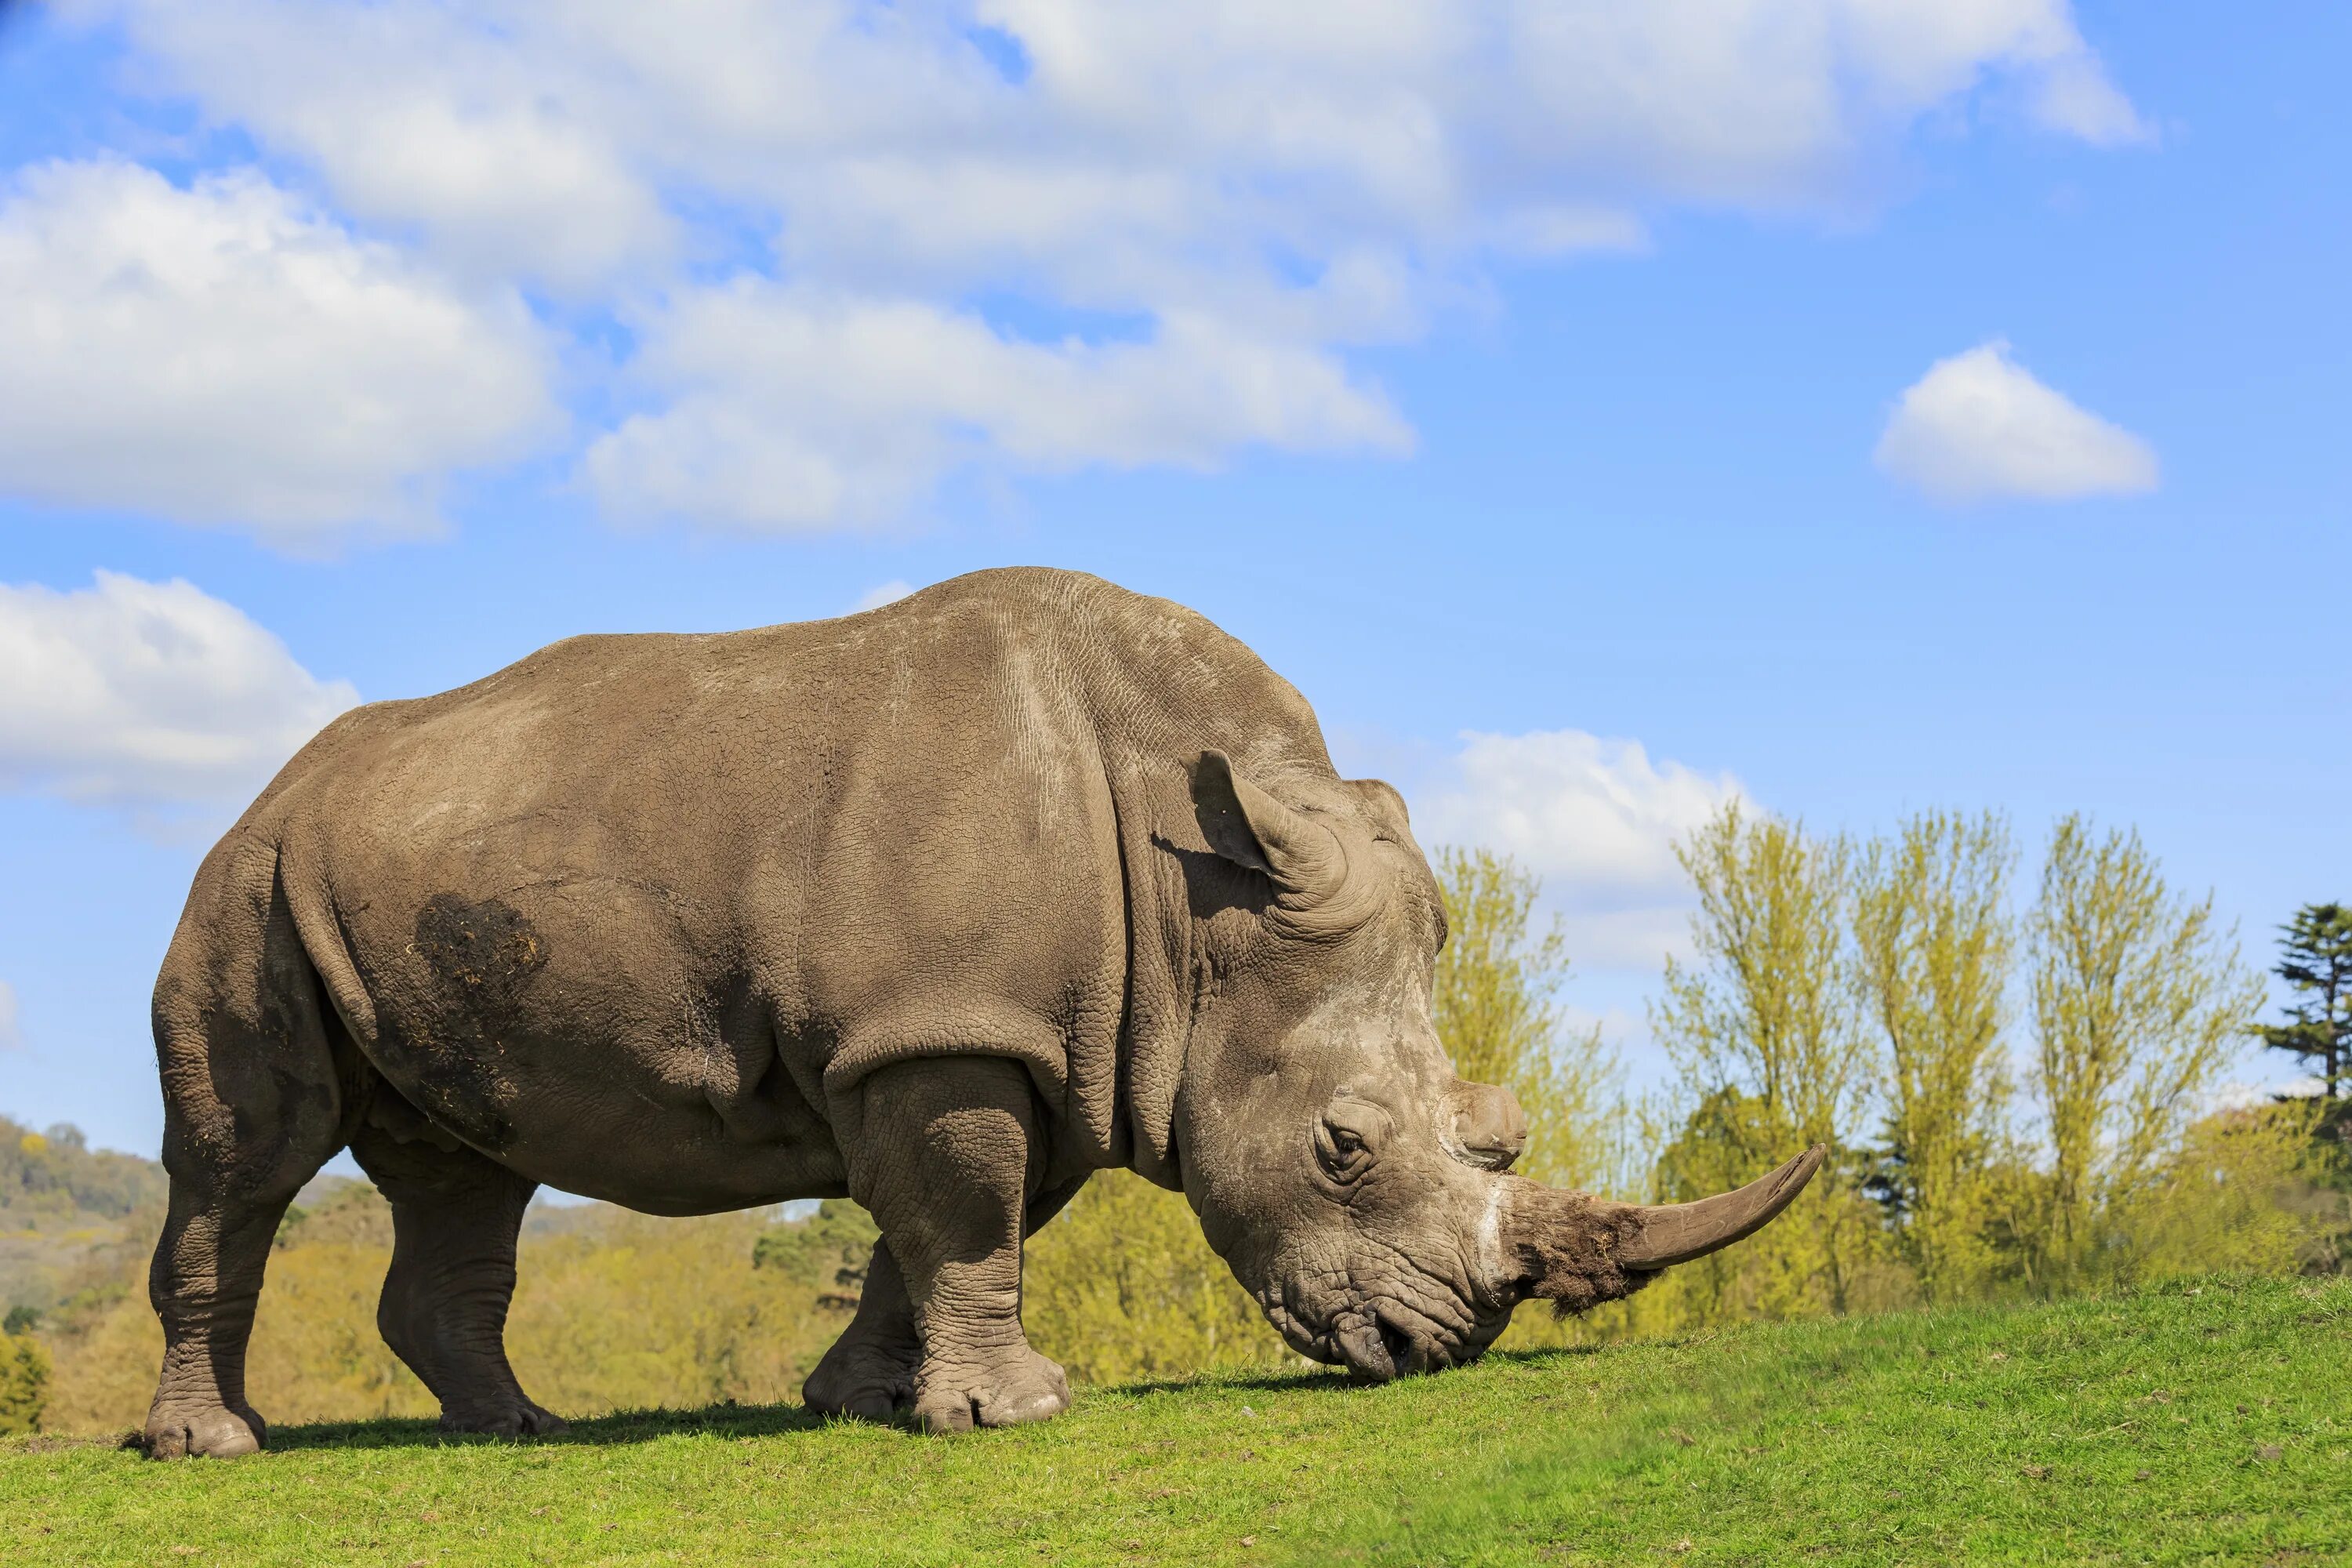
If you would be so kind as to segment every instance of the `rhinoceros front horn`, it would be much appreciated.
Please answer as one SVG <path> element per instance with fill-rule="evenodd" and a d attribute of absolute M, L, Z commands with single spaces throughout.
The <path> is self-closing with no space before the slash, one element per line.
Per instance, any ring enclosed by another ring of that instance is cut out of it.
<path fill-rule="evenodd" d="M 1619 1266 L 1631 1270 L 1651 1271 L 1696 1259 L 1748 1237 L 1780 1213 L 1806 1186 L 1825 1158 L 1825 1145 L 1815 1144 L 1763 1177 L 1734 1191 L 1683 1205 L 1633 1206 L 1639 1224 L 1616 1253 Z"/>
<path fill-rule="evenodd" d="M 1497 1237 L 1506 1278 L 1499 1282 L 1507 1294 L 1552 1299 L 1565 1310 L 1575 1311 L 1632 1292 L 1662 1269 L 1705 1256 L 1751 1235 L 1788 1207 L 1820 1167 L 1827 1151 L 1817 1144 L 1748 1186 L 1693 1203 L 1658 1206 L 1618 1204 L 1505 1176 Z"/>

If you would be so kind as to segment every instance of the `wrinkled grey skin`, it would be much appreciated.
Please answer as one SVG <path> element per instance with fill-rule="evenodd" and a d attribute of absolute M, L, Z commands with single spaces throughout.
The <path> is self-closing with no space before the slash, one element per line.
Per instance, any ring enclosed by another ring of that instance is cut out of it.
<path fill-rule="evenodd" d="M 244 1352 L 271 1237 L 293 1193 L 346 1146 L 392 1202 L 397 1242 L 378 1321 L 456 1428 L 518 1436 L 561 1427 L 518 1386 L 501 1343 L 520 1215 L 541 1182 L 665 1215 L 847 1194 L 871 1209 L 884 1235 L 856 1319 L 807 1382 L 813 1407 L 951 1429 L 1036 1420 L 1067 1405 L 1061 1369 L 1028 1347 L 1019 1319 L 1021 1242 L 1096 1171 L 1123 1165 L 1187 1194 L 1210 1239 L 1293 1347 L 1374 1380 L 1462 1363 L 1489 1344 L 1528 1295 L 1587 1307 L 1763 1223 L 1811 1173 L 1801 1159 L 1756 1189 L 1678 1211 L 1623 1208 L 1505 1174 L 1526 1133 L 1507 1094 L 1455 1080 L 1429 1023 L 1430 967 L 1444 934 L 1436 889 L 1392 789 L 1336 776 L 1307 704 L 1244 648 L 1189 611 L 1074 574 L 1019 569 L 961 577 L 865 616 L 719 636 L 576 637 L 456 692 L 351 712 L 304 748 L 203 863 L 158 982 L 154 1007 L 173 1200 L 151 1279 L 168 1346 L 145 1437 L 157 1457 L 251 1452 L 267 1430 L 244 1396 Z"/>

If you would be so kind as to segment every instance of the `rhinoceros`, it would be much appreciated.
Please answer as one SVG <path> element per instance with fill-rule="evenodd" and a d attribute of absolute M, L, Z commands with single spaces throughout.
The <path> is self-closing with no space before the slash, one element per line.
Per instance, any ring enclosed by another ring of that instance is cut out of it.
<path fill-rule="evenodd" d="M 167 1345 L 145 1437 L 157 1457 L 252 1452 L 267 1435 L 245 1392 L 244 1358 L 271 1239 L 298 1188 L 345 1147 L 389 1199 L 396 1237 L 378 1324 L 457 1430 L 520 1436 L 562 1426 L 521 1390 L 502 1347 L 520 1218 L 541 1184 L 667 1215 L 845 1194 L 869 1209 L 882 1233 L 854 1320 L 805 1382 L 812 1408 L 950 1430 L 1031 1422 L 1066 1408 L 1066 1377 L 1024 1334 L 1022 1244 L 1097 1172 L 1125 1166 L 1188 1198 L 1210 1243 L 1296 1352 L 1379 1381 L 1475 1359 L 1528 1297 L 1586 1309 L 1753 1231 L 1788 1205 L 1822 1159 L 1812 1149 L 1749 1187 L 1690 1205 L 1641 1206 L 1545 1187 L 1509 1173 L 1528 1130 L 1507 1091 L 1458 1080 L 1431 1022 L 1431 968 L 1447 931 L 1441 897 L 1395 789 L 1336 774 L 1308 702 L 1241 644 L 1187 609 L 1071 572 L 1014 568 L 959 577 L 868 614 L 719 635 L 587 636 L 558 643 L 457 691 L 355 709 L 292 759 L 200 866 L 153 996 L 172 1197 L 151 1280 Z"/>

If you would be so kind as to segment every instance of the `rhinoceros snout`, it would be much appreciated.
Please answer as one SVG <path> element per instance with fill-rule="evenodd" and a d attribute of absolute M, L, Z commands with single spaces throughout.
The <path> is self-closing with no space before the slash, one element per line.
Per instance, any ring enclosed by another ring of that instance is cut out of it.
<path fill-rule="evenodd" d="M 1376 1383 L 1442 1371 L 1475 1359 L 1491 1335 L 1465 1335 L 1426 1319 L 1399 1303 L 1382 1301 L 1349 1310 L 1339 1317 L 1331 1338 L 1346 1367 L 1357 1378 Z"/>

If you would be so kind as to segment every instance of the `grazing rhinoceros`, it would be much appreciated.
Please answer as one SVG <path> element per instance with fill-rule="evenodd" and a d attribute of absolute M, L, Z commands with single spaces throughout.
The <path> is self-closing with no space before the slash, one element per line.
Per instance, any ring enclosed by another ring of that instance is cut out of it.
<path fill-rule="evenodd" d="M 1689 1205 L 1643 1208 L 1549 1189 L 1507 1173 L 1526 1132 L 1507 1093 L 1456 1079 L 1430 1023 L 1431 965 L 1446 932 L 1436 886 L 1390 786 L 1336 776 L 1309 705 L 1241 645 L 1184 608 L 1060 571 L 1007 570 L 964 576 L 863 616 L 725 635 L 580 637 L 455 692 L 349 712 L 304 748 L 202 864 L 153 1001 L 173 1195 L 151 1282 L 168 1342 L 146 1439 L 157 1456 L 250 1452 L 266 1430 L 245 1397 L 244 1356 L 271 1237 L 298 1187 L 346 1146 L 390 1199 L 397 1238 L 378 1321 L 457 1429 L 518 1435 L 560 1426 L 519 1387 L 501 1345 L 520 1215 L 539 1183 L 674 1215 L 845 1193 L 870 1209 L 883 1234 L 855 1321 L 806 1382 L 812 1407 L 877 1417 L 906 1408 L 933 1430 L 1033 1421 L 1066 1407 L 1063 1373 L 1027 1344 L 1020 1318 L 1022 1243 L 1097 1171 L 1124 1165 L 1187 1195 L 1213 1244 L 1295 1350 L 1377 1381 L 1475 1358 L 1528 1296 L 1589 1307 L 1757 1228 L 1787 1204 L 1820 1163 L 1813 1150 L 1749 1188 Z"/>

